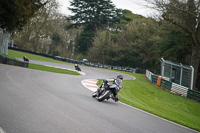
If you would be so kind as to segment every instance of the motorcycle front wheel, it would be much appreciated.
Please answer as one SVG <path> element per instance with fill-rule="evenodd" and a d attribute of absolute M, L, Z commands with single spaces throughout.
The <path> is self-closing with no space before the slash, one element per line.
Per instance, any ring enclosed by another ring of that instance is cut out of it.
<path fill-rule="evenodd" d="M 111 91 L 110 90 L 106 90 L 108 91 L 105 91 L 105 93 L 101 94 L 98 99 L 99 103 L 100 102 L 106 99 L 111 95 Z"/>
<path fill-rule="evenodd" d="M 92 95 L 93 98 L 97 97 L 97 93 L 99 92 L 95 91 Z"/>

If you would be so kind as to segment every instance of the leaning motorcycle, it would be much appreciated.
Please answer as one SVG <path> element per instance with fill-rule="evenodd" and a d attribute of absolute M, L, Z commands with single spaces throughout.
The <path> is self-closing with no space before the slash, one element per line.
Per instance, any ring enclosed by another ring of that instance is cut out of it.
<path fill-rule="evenodd" d="M 81 69 L 76 63 L 75 65 L 75 70 L 80 71 L 81 71 Z"/>
<path fill-rule="evenodd" d="M 103 101 L 103 100 L 107 99 L 107 100 L 111 98 L 112 99 L 116 102 L 118 101 L 113 95 L 116 93 L 117 89 L 117 85 L 115 84 L 111 84 L 107 81 L 109 80 L 103 80 L 103 83 L 98 90 L 93 93 L 92 96 L 93 98 L 97 98 L 99 102 Z"/>

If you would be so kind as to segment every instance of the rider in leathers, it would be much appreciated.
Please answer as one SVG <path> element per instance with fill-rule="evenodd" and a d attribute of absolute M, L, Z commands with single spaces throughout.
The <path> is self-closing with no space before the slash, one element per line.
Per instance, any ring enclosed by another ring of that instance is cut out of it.
<path fill-rule="evenodd" d="M 111 82 L 112 80 L 114 85 L 115 83 L 116 87 L 114 88 L 116 88 L 114 92 L 113 93 L 114 98 L 113 98 L 115 101 L 116 102 L 119 100 L 118 93 L 123 86 L 123 76 L 122 75 L 118 75 L 117 78 L 113 79 L 108 79 L 106 80 Z M 113 84 L 109 84 L 108 82 L 108 86 L 111 86 Z M 99 91 L 100 89 L 98 89 L 98 93 Z M 99 87 L 101 88 L 101 86 Z"/>

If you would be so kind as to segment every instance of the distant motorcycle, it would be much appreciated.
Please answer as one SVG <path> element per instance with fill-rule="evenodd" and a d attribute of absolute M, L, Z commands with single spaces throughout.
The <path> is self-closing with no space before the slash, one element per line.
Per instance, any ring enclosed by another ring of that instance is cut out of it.
<path fill-rule="evenodd" d="M 29 59 L 25 56 L 23 56 L 24 63 L 25 62 L 29 62 Z"/>
<path fill-rule="evenodd" d="M 79 64 L 75 64 L 75 70 L 80 71 L 81 71 L 81 68 L 77 65 Z"/>

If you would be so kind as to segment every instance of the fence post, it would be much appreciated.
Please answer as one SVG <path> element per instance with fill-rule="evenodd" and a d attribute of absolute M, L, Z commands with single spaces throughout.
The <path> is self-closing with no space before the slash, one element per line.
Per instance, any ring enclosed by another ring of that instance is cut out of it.
<path fill-rule="evenodd" d="M 181 62 L 180 64 L 181 68 L 180 79 L 180 85 L 182 85 L 182 80 L 183 68 Z"/>
<path fill-rule="evenodd" d="M 161 75 L 162 79 L 164 75 L 164 60 L 165 59 L 161 58 Z"/>
<path fill-rule="evenodd" d="M 191 78 L 191 82 L 190 89 L 193 90 L 193 83 L 194 73 L 194 69 L 191 65 L 190 68 L 192 69 Z"/>
<path fill-rule="evenodd" d="M 169 81 L 172 81 L 172 64 L 170 64 L 170 74 Z"/>
<path fill-rule="evenodd" d="M 3 50 L 3 31 L 0 27 L 0 53 L 4 53 Z"/>

